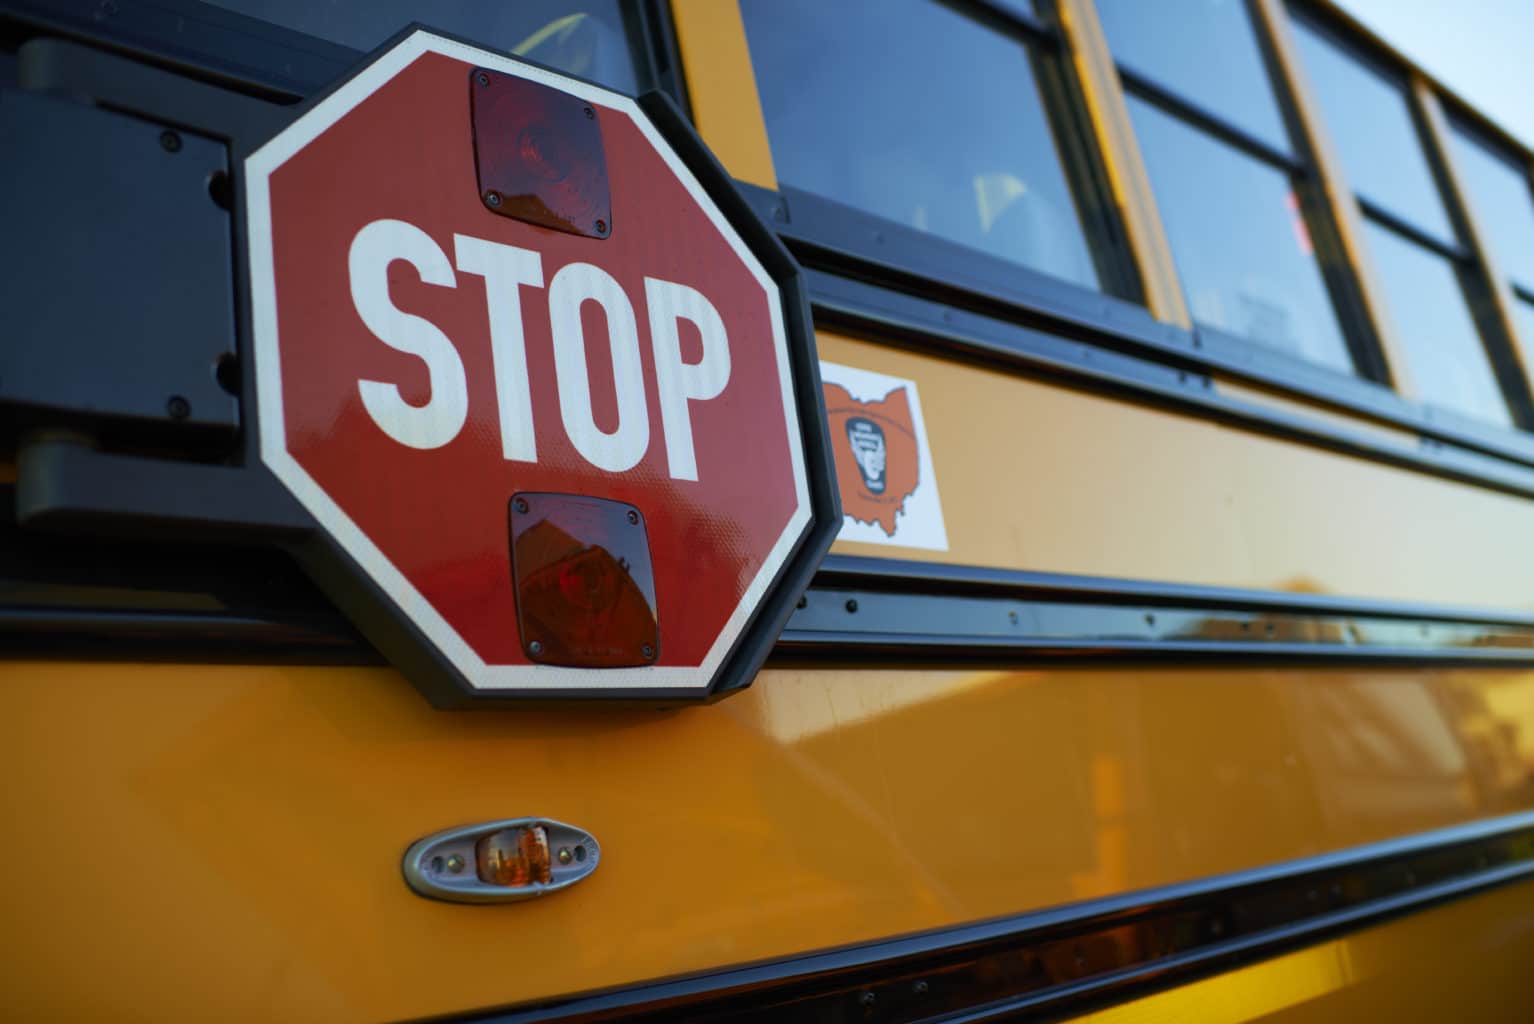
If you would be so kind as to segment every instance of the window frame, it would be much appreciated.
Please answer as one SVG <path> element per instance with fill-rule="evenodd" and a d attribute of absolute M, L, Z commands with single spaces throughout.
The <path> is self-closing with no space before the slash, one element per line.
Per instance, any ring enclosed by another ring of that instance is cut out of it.
<path fill-rule="evenodd" d="M 1192 130 L 1203 132 L 1247 157 L 1283 173 L 1288 178 L 1316 252 L 1316 265 L 1356 372 L 1349 374 L 1297 357 L 1286 357 L 1296 363 L 1321 371 L 1346 391 L 1351 389 L 1340 381 L 1358 380 L 1388 385 L 1390 375 L 1381 340 L 1367 312 L 1356 275 L 1327 205 L 1316 158 L 1303 127 L 1293 92 L 1260 12 L 1250 0 L 1241 0 L 1282 122 L 1290 137 L 1293 152 L 1286 152 L 1196 100 L 1159 83 L 1153 74 L 1114 56 L 1123 95 L 1137 97 Z M 1287 355 L 1259 342 L 1192 318 L 1194 334 L 1219 338 L 1222 346 L 1237 342 Z"/>
<path fill-rule="evenodd" d="M 1025 45 L 1033 78 L 1100 286 L 1094 289 L 921 230 L 779 180 L 775 203 L 759 195 L 753 200 L 785 239 L 857 275 L 890 274 L 921 287 L 924 282 L 1023 309 L 1036 307 L 1070 321 L 1092 322 L 1105 311 L 1113 319 L 1149 329 L 1156 321 L 1144 314 L 1144 288 L 1113 195 L 1108 173 L 1074 70 L 1069 67 L 1067 40 L 1056 19 L 1029 12 L 1004 0 L 929 0 Z M 737 180 L 749 193 L 766 191 Z"/>
<path fill-rule="evenodd" d="M 1292 24 L 1303 24 L 1348 59 L 1358 62 L 1366 73 L 1379 75 L 1400 88 L 1410 123 L 1455 238 L 1450 242 L 1351 187 L 1349 196 L 1366 223 L 1372 223 L 1447 262 L 1455 276 L 1497 388 L 1504 399 L 1512 428 L 1486 424 L 1489 429 L 1518 436 L 1534 431 L 1534 392 L 1519 360 L 1519 341 L 1497 309 L 1496 284 L 1488 278 L 1485 255 L 1474 242 L 1475 232 L 1465 197 L 1452 169 L 1452 157 L 1434 129 L 1432 113 L 1424 107 L 1423 94 L 1414 85 L 1414 68 L 1379 51 L 1372 41 L 1340 24 L 1307 0 L 1288 0 L 1284 11 Z M 1450 420 L 1481 422 L 1459 412 L 1413 399 L 1435 415 Z"/>

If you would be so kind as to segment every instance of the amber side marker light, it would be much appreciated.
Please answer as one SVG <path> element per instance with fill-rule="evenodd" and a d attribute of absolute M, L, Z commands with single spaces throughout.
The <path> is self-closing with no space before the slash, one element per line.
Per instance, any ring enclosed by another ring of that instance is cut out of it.
<path fill-rule="evenodd" d="M 499 886 L 525 886 L 531 884 L 548 884 L 551 880 L 551 862 L 547 833 L 540 824 L 492 833 L 479 840 L 475 847 L 477 871 L 480 881 Z"/>
<path fill-rule="evenodd" d="M 527 817 L 497 820 L 447 829 L 419 839 L 407 849 L 402 866 L 405 879 L 411 889 L 423 897 L 459 903 L 503 903 L 520 901 L 560 891 L 581 881 L 595 870 L 602 856 L 599 844 L 589 832 L 550 818 Z"/>
<path fill-rule="evenodd" d="M 613 229 L 610 191 L 598 109 L 581 99 L 542 84 L 478 67 L 470 72 L 469 81 L 478 188 L 481 202 L 492 212 L 539 226 L 596 239 L 609 237 Z"/>

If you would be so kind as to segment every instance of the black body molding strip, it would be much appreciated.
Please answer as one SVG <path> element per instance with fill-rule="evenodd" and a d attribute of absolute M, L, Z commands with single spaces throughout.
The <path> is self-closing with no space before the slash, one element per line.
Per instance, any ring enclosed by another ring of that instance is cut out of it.
<path fill-rule="evenodd" d="M 1534 665 L 1534 612 L 1163 583 L 840 555 L 827 556 L 791 615 L 773 652 L 774 661 L 944 662 L 1033 663 L 1066 660 L 1280 662 L 1309 665 L 1366 661 L 1431 665 Z M 55 510 L 64 533 L 19 528 L 5 520 L 17 503 L 14 489 L 0 485 L 0 656 L 87 657 L 111 660 L 241 661 L 255 663 L 378 664 L 381 657 L 280 549 L 262 548 L 259 532 L 232 531 L 226 540 L 192 544 L 156 532 L 116 539 L 78 534 L 71 516 Z M 260 510 L 260 496 L 235 489 L 228 498 Z M 267 508 L 254 514 L 275 524 L 282 518 Z M 124 501 L 147 492 L 123 486 Z"/>
<path fill-rule="evenodd" d="M 936 931 L 464 1018 L 494 1024 L 623 1020 L 745 1023 L 792 1019 L 834 1024 L 899 1024 L 936 1019 L 973 1022 L 1074 1013 L 1151 993 L 1397 916 L 1534 875 L 1534 812 L 1526 812 L 1256 869 Z"/>

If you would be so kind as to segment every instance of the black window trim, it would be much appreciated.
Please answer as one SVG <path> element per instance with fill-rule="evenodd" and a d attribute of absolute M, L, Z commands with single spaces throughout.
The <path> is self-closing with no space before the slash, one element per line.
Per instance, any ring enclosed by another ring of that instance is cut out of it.
<path fill-rule="evenodd" d="M 1225 377 L 1271 389 L 1412 432 L 1421 438 L 1424 451 L 1447 446 L 1534 468 L 1534 436 L 1500 428 L 1442 408 L 1406 399 L 1378 382 L 1342 373 L 1203 325 L 1187 330 L 1155 320 L 1144 307 L 1075 285 L 788 186 L 775 191 L 737 180 L 737 186 L 817 280 L 842 279 L 850 290 L 867 283 L 929 309 L 942 309 L 933 326 L 963 322 L 977 315 L 1078 342 L 1084 365 L 1119 352 L 1156 363 L 1171 373 Z M 1309 437 L 1342 436 L 1342 432 L 1317 418 Z M 1471 472 L 1458 477 L 1498 486 L 1494 473 Z"/>

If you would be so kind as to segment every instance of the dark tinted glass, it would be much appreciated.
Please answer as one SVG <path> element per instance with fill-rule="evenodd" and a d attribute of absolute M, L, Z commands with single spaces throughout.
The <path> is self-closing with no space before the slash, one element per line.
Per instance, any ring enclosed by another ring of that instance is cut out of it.
<path fill-rule="evenodd" d="M 1503 272 L 1528 287 L 1534 287 L 1534 202 L 1526 172 L 1485 147 L 1479 140 L 1457 128 L 1451 134 L 1456 166 L 1475 212 L 1477 222 L 1487 235 L 1487 241 Z"/>
<path fill-rule="evenodd" d="M 1506 425 L 1510 423 L 1509 411 L 1496 380 L 1453 265 L 1449 261 L 1377 224 L 1366 222 L 1370 252 L 1390 309 L 1392 323 L 1409 359 L 1411 376 L 1422 400 L 1478 418 Z"/>
<path fill-rule="evenodd" d="M 1352 373 L 1352 360 L 1328 294 L 1297 201 L 1286 175 L 1188 126 L 1150 104 L 1130 96 L 1129 108 L 1186 294 L 1195 320 L 1336 369 Z"/>
<path fill-rule="evenodd" d="M 1308 78 L 1321 105 L 1349 182 L 1357 192 L 1446 242 L 1455 239 L 1411 113 L 1408 97 L 1404 87 L 1353 57 L 1321 33 L 1300 22 L 1294 22 L 1295 37 Z"/>
<path fill-rule="evenodd" d="M 1023 41 L 928 0 L 743 0 L 742 10 L 778 175 L 783 182 L 1085 286 L 1097 287 L 1097 278 Z"/>
<path fill-rule="evenodd" d="M 1237 0 L 1098 0 L 1097 7 L 1113 56 L 1131 68 L 1153 77 L 1158 83 L 1288 153 L 1290 143 L 1245 2 Z"/>
<path fill-rule="evenodd" d="M 356 49 L 369 51 L 415 20 L 491 47 L 509 51 L 631 94 L 637 91 L 636 65 L 617 0 L 518 0 L 514 3 L 492 3 L 479 0 L 212 0 L 208 3 Z"/>

